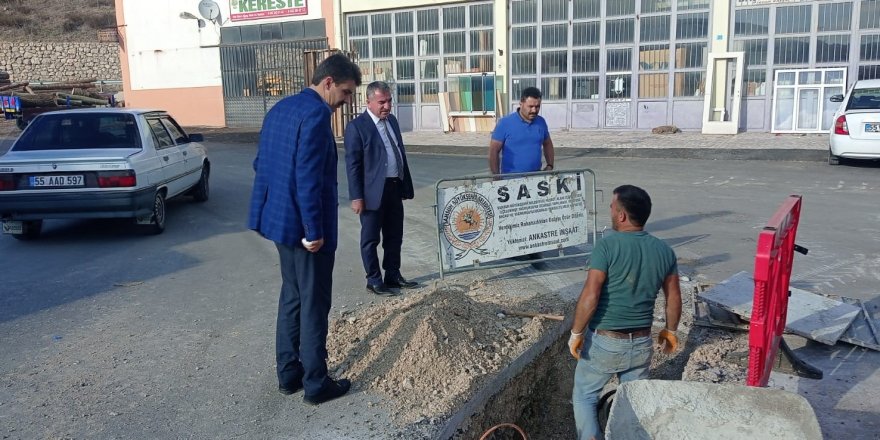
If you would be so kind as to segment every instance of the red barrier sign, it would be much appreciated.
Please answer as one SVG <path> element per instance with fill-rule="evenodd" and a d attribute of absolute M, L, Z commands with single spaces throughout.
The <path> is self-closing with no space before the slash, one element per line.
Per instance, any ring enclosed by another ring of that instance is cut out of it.
<path fill-rule="evenodd" d="M 785 201 L 771 218 L 759 235 L 755 260 L 753 309 L 751 317 L 749 335 L 749 361 L 747 385 L 763 387 L 767 385 L 786 322 L 790 279 L 796 235 L 801 209 L 802 196 L 792 195 Z"/>

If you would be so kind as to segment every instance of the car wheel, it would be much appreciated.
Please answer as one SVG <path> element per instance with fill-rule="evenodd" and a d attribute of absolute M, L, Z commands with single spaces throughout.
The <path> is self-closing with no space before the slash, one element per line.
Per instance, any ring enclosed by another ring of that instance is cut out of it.
<path fill-rule="evenodd" d="M 27 221 L 23 222 L 23 234 L 14 234 L 13 237 L 17 239 L 25 241 L 37 239 L 40 235 L 43 221 L 41 220 L 35 220 L 31 221 Z"/>
<path fill-rule="evenodd" d="M 839 165 L 840 161 L 840 157 L 838 156 L 833 155 L 830 149 L 829 148 L 829 152 L 828 161 L 829 165 Z"/>
<path fill-rule="evenodd" d="M 160 234 L 165 230 L 166 210 L 165 195 L 161 191 L 156 193 L 153 204 L 150 223 L 147 226 L 146 230 L 152 234 Z"/>
<path fill-rule="evenodd" d="M 193 189 L 192 196 L 196 202 L 204 202 L 209 199 L 210 191 L 209 185 L 210 167 L 208 163 L 205 163 L 202 170 L 200 179 L 196 185 Z"/>

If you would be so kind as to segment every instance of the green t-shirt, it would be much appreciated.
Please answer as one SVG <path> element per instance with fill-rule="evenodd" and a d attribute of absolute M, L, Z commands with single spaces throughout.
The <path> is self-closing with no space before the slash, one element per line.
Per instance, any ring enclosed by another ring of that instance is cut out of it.
<path fill-rule="evenodd" d="M 588 324 L 591 329 L 611 330 L 650 327 L 653 320 L 653 313 L 656 297 L 666 277 L 678 272 L 675 253 L 666 243 L 644 231 L 620 232 L 609 235 L 598 242 L 591 255 L 589 267 L 606 273 L 606 281 L 603 285 L 596 311 Z"/>

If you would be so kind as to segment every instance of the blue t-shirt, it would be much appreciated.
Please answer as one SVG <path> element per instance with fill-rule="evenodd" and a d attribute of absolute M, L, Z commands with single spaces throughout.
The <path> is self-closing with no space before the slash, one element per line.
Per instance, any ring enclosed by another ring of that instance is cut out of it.
<path fill-rule="evenodd" d="M 549 131 L 545 120 L 540 116 L 536 116 L 535 120 L 530 123 L 524 121 L 517 110 L 499 120 L 492 134 L 492 139 L 503 143 L 501 154 L 501 173 L 533 172 L 541 170 L 542 156 L 542 144 L 549 136 Z"/>

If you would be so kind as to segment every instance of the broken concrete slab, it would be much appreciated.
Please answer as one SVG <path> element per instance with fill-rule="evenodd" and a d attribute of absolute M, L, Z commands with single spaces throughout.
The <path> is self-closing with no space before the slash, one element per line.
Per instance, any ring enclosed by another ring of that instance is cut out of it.
<path fill-rule="evenodd" d="M 856 317 L 862 311 L 859 307 L 799 289 L 790 288 L 791 295 L 788 301 L 786 331 L 829 345 L 834 345 L 846 331 Z M 711 289 L 698 295 L 700 299 L 716 305 L 737 314 L 747 321 L 751 317 L 753 305 L 754 281 L 748 272 L 739 272 Z"/>
<path fill-rule="evenodd" d="M 610 413 L 605 435 L 607 440 L 721 439 L 763 438 L 778 440 L 818 440 L 823 438 L 815 413 L 805 398 L 796 394 L 776 389 L 752 387 L 734 384 L 717 384 L 697 382 L 653 380 L 638 380 L 622 384 L 618 389 Z"/>
<path fill-rule="evenodd" d="M 880 320 L 875 317 L 880 309 L 880 305 L 875 302 L 864 303 L 861 300 L 833 295 L 825 295 L 860 308 L 859 313 L 852 323 L 838 340 L 858 346 L 874 350 L 880 351 Z"/>

